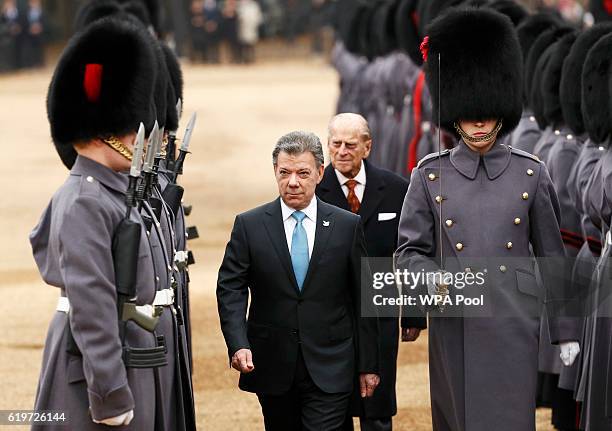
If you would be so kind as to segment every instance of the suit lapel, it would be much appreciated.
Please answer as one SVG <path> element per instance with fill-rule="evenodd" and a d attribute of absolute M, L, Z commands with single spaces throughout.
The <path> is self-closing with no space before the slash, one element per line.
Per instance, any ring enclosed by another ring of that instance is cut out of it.
<path fill-rule="evenodd" d="M 288 248 L 280 204 L 280 198 L 271 203 L 266 210 L 266 216 L 264 221 L 264 225 L 266 229 L 271 242 L 284 268 L 296 291 L 299 292 L 298 286 L 291 261 L 291 257 Z"/>
<path fill-rule="evenodd" d="M 366 184 L 362 201 L 358 213 L 362 219 L 362 225 L 365 225 L 374 213 L 384 196 L 383 191 L 386 185 L 384 179 L 378 169 L 369 164 L 364 159 L 366 174 Z"/>
<path fill-rule="evenodd" d="M 325 169 L 323 178 L 318 187 L 319 191 L 318 195 L 326 202 L 343 209 L 350 211 L 347 199 L 344 194 L 332 165 L 330 164 Z"/>
<path fill-rule="evenodd" d="M 322 254 L 327 246 L 328 241 L 331 236 L 334 226 L 334 222 L 333 213 L 329 205 L 317 198 L 317 216 L 315 234 L 315 238 L 313 250 L 310 260 L 306 277 L 303 284 L 302 293 L 306 290 L 313 273 L 315 272 Z"/>

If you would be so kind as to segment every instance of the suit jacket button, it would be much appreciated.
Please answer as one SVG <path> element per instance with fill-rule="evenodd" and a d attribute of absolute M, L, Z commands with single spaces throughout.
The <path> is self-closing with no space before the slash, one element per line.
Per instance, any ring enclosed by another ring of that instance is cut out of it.
<path fill-rule="evenodd" d="M 430 181 L 434 181 L 436 179 L 436 175 L 434 173 L 430 173 L 428 176 L 428 177 Z"/>
<path fill-rule="evenodd" d="M 503 273 L 505 273 L 507 271 L 507 267 L 505 265 L 501 265 L 499 268 L 499 270 Z"/>
<path fill-rule="evenodd" d="M 450 228 L 451 227 L 452 227 L 454 223 L 452 219 L 447 219 L 445 222 L 446 226 Z"/>
<path fill-rule="evenodd" d="M 435 199 L 437 203 L 441 203 L 443 199 L 443 197 L 439 195 L 435 197 Z"/>
<path fill-rule="evenodd" d="M 465 270 L 466 273 L 471 273 L 472 271 L 471 267 L 466 267 Z"/>
<path fill-rule="evenodd" d="M 515 225 L 519 225 L 521 223 L 521 219 L 517 217 L 517 218 L 514 219 L 514 223 Z"/>
<path fill-rule="evenodd" d="M 534 172 L 532 169 L 527 169 L 527 175 L 532 176 L 533 176 Z"/>
<path fill-rule="evenodd" d="M 529 196 L 527 192 L 524 192 L 522 195 L 522 199 L 525 200 L 527 200 Z"/>
<path fill-rule="evenodd" d="M 507 249 L 511 249 L 513 246 L 512 242 L 507 242 L 506 247 Z"/>
<path fill-rule="evenodd" d="M 460 243 L 460 242 L 456 244 L 456 249 L 459 251 L 461 251 L 463 248 L 464 247 L 462 243 Z"/>

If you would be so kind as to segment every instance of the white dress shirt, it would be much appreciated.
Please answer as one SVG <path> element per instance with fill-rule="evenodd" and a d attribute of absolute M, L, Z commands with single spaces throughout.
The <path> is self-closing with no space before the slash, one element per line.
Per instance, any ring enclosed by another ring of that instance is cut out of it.
<path fill-rule="evenodd" d="M 317 210 L 317 201 L 316 197 L 313 197 L 309 205 L 300 211 L 305 214 L 302 224 L 306 232 L 308 242 L 309 254 L 309 259 L 312 255 L 314 244 L 316 228 Z M 289 252 L 291 251 L 292 239 L 293 234 L 297 221 L 291 216 L 296 210 L 287 206 L 281 198 L 280 201 L 284 227 Z"/>
<path fill-rule="evenodd" d="M 360 169 L 357 175 L 353 179 L 357 181 L 355 188 L 355 193 L 359 201 L 362 202 L 364 194 L 365 187 L 366 181 L 366 174 L 363 161 L 362 160 Z M 342 190 L 346 198 L 349 192 L 348 186 L 345 183 L 351 179 L 346 177 L 340 172 L 338 170 L 334 169 Z"/>

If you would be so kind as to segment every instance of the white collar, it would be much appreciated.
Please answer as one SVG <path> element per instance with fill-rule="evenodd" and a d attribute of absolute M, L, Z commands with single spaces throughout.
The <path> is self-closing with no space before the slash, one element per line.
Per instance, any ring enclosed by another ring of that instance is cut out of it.
<path fill-rule="evenodd" d="M 362 160 L 359 172 L 358 173 L 353 179 L 357 181 L 357 183 L 362 185 L 365 186 L 366 182 L 366 174 L 363 160 Z M 350 179 L 343 175 L 341 172 L 336 169 L 334 169 L 335 172 L 339 182 L 341 186 L 346 184 L 346 182 L 350 180 Z"/>
<path fill-rule="evenodd" d="M 301 210 L 309 219 L 316 223 L 317 207 L 317 200 L 314 195 L 312 199 L 307 207 Z M 280 203 L 283 217 L 283 221 L 285 221 L 297 210 L 286 205 L 281 196 Z"/>

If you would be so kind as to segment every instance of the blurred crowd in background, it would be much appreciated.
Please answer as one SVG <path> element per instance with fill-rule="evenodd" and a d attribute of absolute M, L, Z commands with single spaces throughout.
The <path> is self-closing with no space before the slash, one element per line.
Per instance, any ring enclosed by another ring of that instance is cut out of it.
<path fill-rule="evenodd" d="M 310 45 L 308 51 L 315 55 L 327 55 L 332 45 L 326 42 L 326 35 L 331 34 L 336 20 L 337 0 L 143 0 L 150 7 L 154 2 L 160 11 L 158 17 L 152 17 L 159 33 L 175 50 L 180 57 L 188 57 L 193 63 L 250 63 L 255 60 L 256 44 L 266 40 L 275 40 L 291 45 L 298 43 Z M 0 0 L 0 72 L 43 66 L 46 46 L 57 42 L 62 43 L 73 33 L 74 14 L 85 0 Z M 582 0 L 523 0 L 523 4 L 533 10 L 542 7 L 557 8 L 566 20 L 587 26 L 593 23 Z"/>
<path fill-rule="evenodd" d="M 24 68 L 41 67 L 44 62 L 44 45 L 46 29 L 44 10 L 41 0 L 30 0 L 22 4 L 18 5 L 16 0 L 0 0 L 1 7 L 0 12 L 0 72 Z"/>

